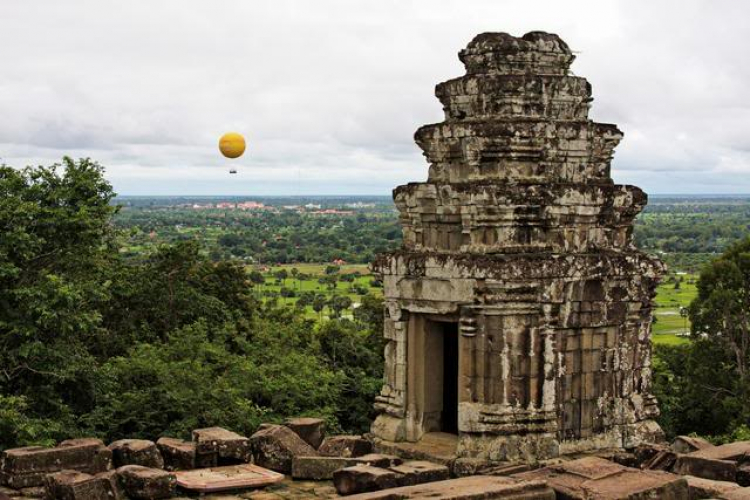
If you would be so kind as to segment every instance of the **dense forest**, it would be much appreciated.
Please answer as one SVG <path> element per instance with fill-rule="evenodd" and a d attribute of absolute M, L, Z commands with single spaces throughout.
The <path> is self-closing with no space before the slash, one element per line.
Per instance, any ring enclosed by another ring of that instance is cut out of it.
<path fill-rule="evenodd" d="M 66 160 L 62 166 L 16 169 L 0 166 L 0 223 L 3 233 L 0 250 L 0 448 L 35 443 L 49 443 L 74 436 L 95 435 L 110 440 L 123 437 L 185 436 L 190 429 L 217 424 L 249 434 L 261 423 L 295 415 L 324 415 L 334 430 L 363 431 L 368 425 L 373 399 L 381 384 L 381 304 L 375 297 L 365 297 L 353 318 L 316 323 L 289 309 L 255 301 L 245 267 L 235 261 L 210 261 L 194 239 L 157 246 L 154 252 L 133 260 L 122 253 L 124 236 L 111 221 L 119 209 L 112 205 L 113 190 L 102 176 L 102 167 L 88 160 Z"/>
<path fill-rule="evenodd" d="M 266 200 L 259 210 L 241 210 L 234 207 L 194 208 L 207 200 L 116 199 L 101 166 L 89 160 L 64 160 L 63 165 L 21 169 L 0 166 L 0 290 L 0 448 L 35 443 L 49 443 L 74 436 L 95 435 L 108 440 L 125 437 L 184 436 L 192 428 L 219 424 L 249 435 L 260 423 L 297 415 L 324 415 L 333 430 L 360 432 L 367 429 L 382 376 L 382 305 L 371 277 L 330 262 L 368 263 L 375 254 L 401 244 L 397 216 L 389 199 Z M 681 345 L 658 345 L 654 359 L 655 389 L 662 405 L 661 423 L 669 435 L 694 432 L 716 439 L 750 438 L 750 323 L 750 241 L 746 241 L 750 216 L 748 199 L 656 199 L 639 219 L 635 238 L 645 250 L 657 253 L 671 265 L 700 273 L 689 310 L 690 340 Z M 668 288 L 678 292 L 683 279 L 672 274 Z M 261 273 L 259 265 L 287 263 L 296 267 L 270 267 Z M 316 275 L 305 262 L 323 263 Z"/>

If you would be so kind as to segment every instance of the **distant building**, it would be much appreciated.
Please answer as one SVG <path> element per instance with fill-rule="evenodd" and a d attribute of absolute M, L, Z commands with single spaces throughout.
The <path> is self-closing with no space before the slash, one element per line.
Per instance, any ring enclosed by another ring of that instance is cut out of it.
<path fill-rule="evenodd" d="M 266 206 L 262 203 L 253 201 L 245 201 L 247 202 L 238 203 L 236 207 L 239 209 L 252 210 L 264 209 L 265 207 Z"/>
<path fill-rule="evenodd" d="M 342 215 L 346 216 L 350 215 L 354 215 L 354 211 L 347 211 L 335 209 L 327 209 L 323 210 L 312 211 L 308 214 L 315 215 Z"/>

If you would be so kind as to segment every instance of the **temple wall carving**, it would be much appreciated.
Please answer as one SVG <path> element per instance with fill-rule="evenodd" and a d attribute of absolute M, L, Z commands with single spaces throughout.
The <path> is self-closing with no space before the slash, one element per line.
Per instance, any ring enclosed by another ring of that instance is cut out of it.
<path fill-rule="evenodd" d="M 479 34 L 460 55 L 468 74 L 438 85 L 435 92 L 445 109 L 445 122 L 421 127 L 414 136 L 430 164 L 428 181 L 400 186 L 393 191 L 404 233 L 403 249 L 380 256 L 372 268 L 382 276 L 386 303 L 384 388 L 375 405 L 380 414 L 371 430 L 382 439 L 418 441 L 425 432 L 445 431 L 459 434 L 459 454 L 494 459 L 541 459 L 572 451 L 629 446 L 658 436 L 656 401 L 651 393 L 650 307 L 663 264 L 635 249 L 632 237 L 633 221 L 648 201 L 644 192 L 633 186 L 615 185 L 610 176 L 610 161 L 623 135 L 614 125 L 595 123 L 587 118 L 592 99 L 589 82 L 568 72 L 575 56 L 558 36 L 536 31 L 518 38 L 502 33 Z"/>

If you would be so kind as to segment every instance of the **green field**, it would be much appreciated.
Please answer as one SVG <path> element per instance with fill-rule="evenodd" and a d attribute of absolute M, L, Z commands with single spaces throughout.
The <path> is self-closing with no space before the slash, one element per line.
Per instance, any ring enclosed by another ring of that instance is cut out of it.
<path fill-rule="evenodd" d="M 382 288 L 371 286 L 372 277 L 367 265 L 341 265 L 337 276 L 355 273 L 360 274 L 351 282 L 337 281 L 334 289 L 324 283 L 319 283 L 319 278 L 325 275 L 326 264 L 313 264 L 302 263 L 259 268 L 250 266 L 249 270 L 256 269 L 261 270 L 266 282 L 255 287 L 257 295 L 264 301 L 277 300 L 279 305 L 293 307 L 297 301 L 299 293 L 309 291 L 329 297 L 336 295 L 346 295 L 352 300 L 352 307 L 342 315 L 349 318 L 361 299 L 361 295 L 352 290 L 354 285 L 358 285 L 377 297 L 382 294 Z M 696 275 L 688 274 L 677 274 L 667 278 L 658 286 L 654 314 L 656 321 L 652 326 L 653 342 L 660 344 L 678 345 L 689 342 L 688 338 L 682 335 L 690 329 L 690 321 L 680 315 L 680 309 L 689 305 L 696 295 Z M 320 313 L 315 312 L 311 306 L 306 306 L 304 310 L 305 316 L 310 319 L 326 319 L 330 318 L 328 307 Z M 282 287 L 295 291 L 296 297 L 279 297 Z M 275 277 L 275 273 L 282 269 L 286 270 L 290 276 L 281 282 Z M 294 267 L 299 273 L 310 276 L 302 280 L 293 278 L 291 272 Z M 679 288 L 675 289 L 675 280 L 680 280 Z"/>
<path fill-rule="evenodd" d="M 294 307 L 301 293 L 310 292 L 323 295 L 330 299 L 334 295 L 350 297 L 352 306 L 343 312 L 342 316 L 351 318 L 354 310 L 360 303 L 363 294 L 357 292 L 354 288 L 359 287 L 371 295 L 379 296 L 383 293 L 380 287 L 372 286 L 373 277 L 367 265 L 361 264 L 340 265 L 336 276 L 340 277 L 350 274 L 355 274 L 354 279 L 350 282 L 337 279 L 334 287 L 324 283 L 320 283 L 319 279 L 325 276 L 326 264 L 316 264 L 302 263 L 267 267 L 249 266 L 249 271 L 255 269 L 261 271 L 265 279 L 264 283 L 256 286 L 255 291 L 262 301 L 276 300 L 279 305 Z M 330 315 L 330 308 L 326 307 L 320 314 L 309 305 L 304 308 L 305 317 L 312 319 L 328 319 Z M 285 297 L 279 296 L 283 287 L 294 291 L 295 297 Z M 280 281 L 275 274 L 282 269 L 287 271 L 289 277 Z M 295 278 L 292 274 L 292 269 L 296 269 L 299 274 L 308 276 L 303 278 Z"/>
<path fill-rule="evenodd" d="M 656 320 L 652 327 L 653 339 L 654 343 L 674 345 L 685 343 L 689 341 L 685 336 L 681 336 L 690 329 L 690 321 L 680 315 L 680 309 L 688 306 L 697 294 L 696 284 L 697 276 L 690 274 L 677 274 L 666 280 L 657 287 L 656 306 L 654 313 Z M 681 279 L 680 287 L 676 290 L 674 279 Z"/>

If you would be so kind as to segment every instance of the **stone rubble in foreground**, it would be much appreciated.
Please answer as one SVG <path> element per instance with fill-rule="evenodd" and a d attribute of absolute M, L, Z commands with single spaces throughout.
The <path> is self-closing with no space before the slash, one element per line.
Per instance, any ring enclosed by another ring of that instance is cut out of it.
<path fill-rule="evenodd" d="M 600 451 L 597 455 L 567 456 L 531 464 L 524 462 L 470 462 L 455 455 L 449 460 L 443 450 L 432 460 L 426 451 L 410 452 L 408 447 L 383 449 L 369 436 L 325 436 L 322 419 L 317 430 L 310 418 L 302 426 L 263 425 L 257 433 L 248 438 L 222 428 L 197 429 L 191 442 L 162 437 L 157 443 L 145 440 L 119 440 L 107 446 L 96 438 L 68 440 L 53 448 L 31 447 L 5 450 L 0 457 L 0 500 L 15 499 L 81 500 L 182 499 L 199 496 L 207 500 L 290 500 L 348 498 L 359 500 L 431 499 L 435 500 L 502 499 L 628 500 L 651 499 L 673 500 L 686 499 L 750 500 L 750 440 L 717 446 L 699 438 L 680 436 L 669 446 L 663 443 L 643 443 L 634 448 Z M 198 462 L 218 464 L 199 468 Z M 197 449 L 201 449 L 202 459 L 196 460 Z M 328 443 L 323 456 L 319 448 Z M 270 468 L 261 467 L 259 463 L 271 464 Z M 289 430 L 296 440 L 279 427 Z"/>

